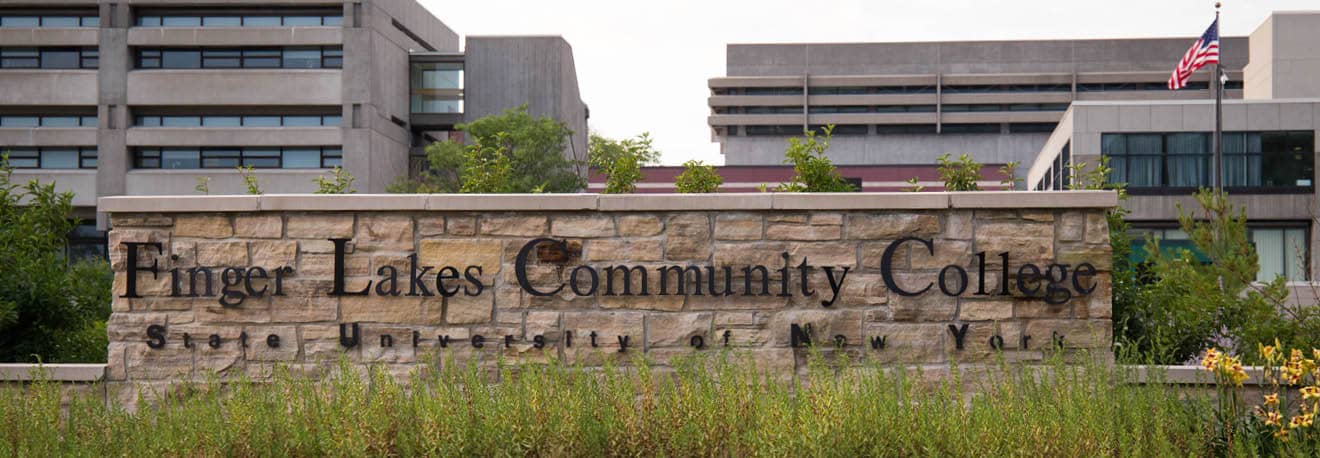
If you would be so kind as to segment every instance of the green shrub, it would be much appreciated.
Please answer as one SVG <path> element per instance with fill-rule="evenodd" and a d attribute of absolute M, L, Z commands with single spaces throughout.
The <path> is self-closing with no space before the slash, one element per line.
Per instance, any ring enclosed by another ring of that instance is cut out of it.
<path fill-rule="evenodd" d="M 678 193 L 716 193 L 723 180 L 713 165 L 705 165 L 702 161 L 690 160 L 683 164 L 684 171 L 675 178 L 675 186 Z"/>
<path fill-rule="evenodd" d="M 978 182 L 982 179 L 980 172 L 981 164 L 973 160 L 966 154 L 960 155 L 957 161 L 950 160 L 951 155 L 946 153 L 938 158 L 937 170 L 942 180 L 946 191 L 980 191 Z"/>
<path fill-rule="evenodd" d="M 776 190 L 780 192 L 852 192 L 858 190 L 844 179 L 826 155 L 832 135 L 833 125 L 827 125 L 822 130 L 822 135 L 818 136 L 814 130 L 806 130 L 803 137 L 791 137 L 785 154 L 786 158 L 784 162 L 793 165 L 795 175 L 790 182 L 781 184 Z"/>
<path fill-rule="evenodd" d="M 335 166 L 330 177 L 317 176 L 313 180 L 318 189 L 313 193 L 317 194 L 351 194 L 357 192 L 350 187 L 356 178 L 341 167 Z"/>
<path fill-rule="evenodd" d="M 636 183 L 644 178 L 640 168 L 645 164 L 652 163 L 658 159 L 660 154 L 653 146 L 649 133 L 643 133 L 634 138 L 617 141 L 593 133 L 589 140 L 589 164 L 607 177 L 603 193 L 609 194 L 632 193 L 636 191 Z"/>
<path fill-rule="evenodd" d="M 236 166 L 236 170 L 239 174 L 246 188 L 246 192 L 250 195 L 260 195 L 264 193 L 257 178 L 254 173 L 254 167 L 250 165 L 246 165 L 244 166 Z"/>

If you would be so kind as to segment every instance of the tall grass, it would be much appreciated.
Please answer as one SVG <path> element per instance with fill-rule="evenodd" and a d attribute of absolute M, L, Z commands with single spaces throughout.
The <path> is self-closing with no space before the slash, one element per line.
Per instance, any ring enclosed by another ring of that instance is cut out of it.
<path fill-rule="evenodd" d="M 662 369 L 641 363 L 593 370 L 556 364 L 486 367 L 449 363 L 427 375 L 398 382 L 381 367 L 365 371 L 344 362 L 318 381 L 278 371 L 272 382 L 207 383 L 183 387 L 131 413 L 84 394 L 62 403 L 59 384 L 42 382 L 0 394 L 0 455 L 320 456 L 324 455 L 537 456 L 1164 456 L 1242 455 L 1252 450 L 1231 450 L 1215 439 L 1211 400 L 1185 399 L 1175 389 L 1162 384 L 1135 385 L 1118 382 L 1126 375 L 1103 365 L 1029 367 L 1001 364 L 964 377 L 958 367 L 940 368 L 943 377 L 913 369 L 849 365 L 818 357 L 811 358 L 807 376 L 790 380 L 760 372 L 752 361 L 736 354 L 712 353 Z"/>

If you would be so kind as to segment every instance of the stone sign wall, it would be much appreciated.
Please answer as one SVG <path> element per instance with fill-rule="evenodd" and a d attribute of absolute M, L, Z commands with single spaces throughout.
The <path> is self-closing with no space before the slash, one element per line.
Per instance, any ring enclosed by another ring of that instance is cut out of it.
<path fill-rule="evenodd" d="M 982 363 L 1001 351 L 1014 360 L 1040 359 L 1053 350 L 1107 349 L 1110 338 L 1110 255 L 1104 209 L 1117 203 L 1109 192 L 903 193 L 899 194 L 656 196 L 369 196 L 113 197 L 100 202 L 111 214 L 110 248 L 115 280 L 114 312 L 109 322 L 109 381 L 138 384 L 245 375 L 260 379 L 280 364 L 307 371 L 345 356 L 360 364 L 381 363 L 402 375 L 427 363 L 438 350 L 462 359 L 563 360 L 592 365 L 642 352 L 660 366 L 677 356 L 729 347 L 748 352 L 762 365 L 787 374 L 803 366 L 806 346 L 887 362 L 946 364 L 950 359 Z"/>

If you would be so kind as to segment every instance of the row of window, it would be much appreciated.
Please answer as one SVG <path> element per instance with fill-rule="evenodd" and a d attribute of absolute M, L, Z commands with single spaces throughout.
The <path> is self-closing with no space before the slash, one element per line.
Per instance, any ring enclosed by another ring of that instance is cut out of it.
<path fill-rule="evenodd" d="M 338 147 L 209 147 L 205 148 L 187 147 L 170 147 L 166 148 L 138 148 L 134 150 L 134 168 L 149 169 L 175 169 L 232 168 L 240 166 L 250 166 L 255 168 L 315 169 L 342 166 L 342 148 Z"/>
<path fill-rule="evenodd" d="M 941 110 L 948 113 L 967 112 L 1024 112 L 1047 111 L 1065 111 L 1070 104 L 1064 103 L 1021 103 L 1017 104 L 943 104 Z M 808 112 L 814 114 L 848 114 L 871 113 L 932 113 L 936 111 L 936 105 L 901 105 L 857 106 L 847 105 L 845 106 L 809 106 Z M 748 106 L 746 107 L 715 107 L 715 114 L 802 114 L 802 106 Z"/>
<path fill-rule="evenodd" d="M 0 15 L 0 27 L 27 28 L 72 28 L 87 27 L 92 28 L 99 27 L 99 16 L 93 15 L 72 15 L 64 14 L 62 15 Z"/>
<path fill-rule="evenodd" d="M 0 128 L 24 128 L 47 127 L 63 128 L 72 127 L 97 127 L 97 116 L 59 115 L 0 115 Z"/>
<path fill-rule="evenodd" d="M 343 26 L 343 15 L 337 12 L 324 14 L 294 14 L 282 15 L 260 14 L 245 15 L 227 14 L 206 15 L 186 14 L 154 15 L 141 15 L 137 17 L 135 25 L 145 27 L 287 27 L 310 26 Z"/>
<path fill-rule="evenodd" d="M 1185 188 L 1213 186 L 1213 151 L 1212 134 L 1205 132 L 1182 132 L 1178 133 L 1106 133 L 1101 136 L 1101 152 L 1110 158 L 1111 181 L 1127 183 L 1129 188 Z M 1309 189 L 1313 186 L 1314 168 L 1314 131 L 1280 131 L 1276 132 L 1227 132 L 1223 134 L 1222 183 L 1227 187 L 1291 190 Z"/>
<path fill-rule="evenodd" d="M 136 67 L 142 69 L 195 69 L 206 68 L 225 69 L 248 68 L 292 68 L 296 69 L 333 68 L 343 68 L 343 50 L 339 46 L 326 47 L 244 48 L 140 48 L 136 50 Z"/>
<path fill-rule="evenodd" d="M 0 69 L 96 69 L 99 65 L 99 50 L 93 46 L 84 48 L 0 48 Z"/>
<path fill-rule="evenodd" d="M 1048 84 L 957 85 L 943 85 L 940 92 L 952 94 L 971 93 L 993 93 L 1072 92 L 1072 85 L 1067 83 Z M 906 86 L 881 86 L 809 87 L 807 91 L 808 95 L 856 95 L 879 94 L 936 94 L 936 85 L 908 85 Z M 1126 83 L 1078 83 L 1075 89 L 1079 92 L 1129 91 L 1168 91 L 1167 83 L 1160 82 Z M 750 87 L 748 88 L 717 88 L 712 91 L 716 95 L 803 95 L 802 87 Z M 1185 89 L 1208 89 L 1209 82 L 1190 82 Z M 1243 81 L 1230 81 L 1225 84 L 1225 89 L 1242 89 Z"/>
<path fill-rule="evenodd" d="M 1289 281 L 1304 281 L 1309 277 L 1307 267 L 1309 256 L 1307 230 L 1304 223 L 1266 226 L 1248 223 L 1248 238 L 1256 250 L 1260 267 L 1255 280 L 1265 282 L 1272 281 L 1280 275 Z M 1176 241 L 1190 240 L 1188 234 L 1180 229 L 1172 228 L 1133 228 L 1129 234 L 1136 248 L 1144 249 L 1144 240 L 1147 235 L 1159 240 Z"/>
<path fill-rule="evenodd" d="M 145 127 L 214 127 L 219 128 L 242 127 L 317 127 L 328 126 L 337 127 L 342 125 L 342 115 L 180 115 L 137 115 L 134 120 L 136 126 Z"/>
<path fill-rule="evenodd" d="M 19 169 L 95 169 L 97 165 L 97 147 L 15 147 L 13 148 L 4 148 L 4 153 L 8 155 L 9 165 L 14 168 Z"/>
<path fill-rule="evenodd" d="M 937 134 L 936 124 L 881 124 L 873 125 L 841 124 L 834 127 L 833 136 L 866 135 L 873 133 L 879 135 L 928 134 Z M 1004 132 L 1004 125 L 997 123 L 981 123 L 977 124 L 941 124 L 940 132 L 946 134 L 998 134 Z M 804 133 L 801 125 L 774 125 L 756 126 L 742 126 L 743 135 L 750 136 L 800 136 Z M 1056 128 L 1056 123 L 1007 123 L 1008 133 L 1050 133 Z M 738 126 L 728 126 L 726 135 L 737 136 L 739 131 Z M 821 134 L 824 125 L 811 125 L 811 129 Z"/>

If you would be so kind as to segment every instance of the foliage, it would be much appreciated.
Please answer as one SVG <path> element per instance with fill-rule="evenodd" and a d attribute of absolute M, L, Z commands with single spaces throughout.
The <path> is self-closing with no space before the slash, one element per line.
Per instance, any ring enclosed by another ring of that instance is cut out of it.
<path fill-rule="evenodd" d="M 333 169 L 330 178 L 318 176 L 313 179 L 318 188 L 314 193 L 317 194 L 351 194 L 356 192 L 351 186 L 355 178 L 341 167 L 337 166 Z"/>
<path fill-rule="evenodd" d="M 946 153 L 938 158 L 937 170 L 942 180 L 946 191 L 980 191 L 978 181 L 982 179 L 980 172 L 981 164 L 973 160 L 966 154 L 960 155 L 958 161 L 951 161 L 950 154 Z"/>
<path fill-rule="evenodd" d="M 1226 193 L 1202 189 L 1194 195 L 1199 207 L 1198 211 L 1188 212 L 1179 207 L 1180 227 L 1187 233 L 1192 244 L 1210 262 L 1202 264 L 1188 249 L 1163 250 L 1158 247 L 1159 241 L 1148 237 L 1146 246 L 1151 264 L 1148 283 L 1138 290 L 1136 299 L 1122 318 L 1123 338 L 1154 361 L 1162 363 L 1176 363 L 1189 360 L 1201 350 L 1226 340 L 1233 341 L 1235 353 L 1258 360 L 1254 344 L 1279 338 L 1290 345 L 1317 341 L 1320 322 L 1310 317 L 1310 332 L 1281 333 L 1292 317 L 1280 315 L 1277 308 L 1283 304 L 1287 296 L 1285 281 L 1282 277 L 1263 285 L 1254 284 L 1259 269 L 1257 255 L 1248 237 L 1245 213 L 1229 204 Z"/>
<path fill-rule="evenodd" d="M 78 223 L 67 218 L 72 212 L 72 193 L 57 193 L 53 184 L 42 184 L 34 180 L 22 185 L 10 182 L 12 171 L 5 158 L 0 158 L 0 259 L 5 261 L 0 263 L 0 361 L 17 361 L 30 362 L 37 358 L 47 362 L 102 362 L 106 359 L 107 337 L 104 324 L 110 313 L 111 283 L 110 268 L 104 260 L 83 261 L 70 264 L 65 257 L 67 235 Z"/>
<path fill-rule="evenodd" d="M 250 195 L 260 195 L 264 193 L 257 178 L 254 173 L 254 169 L 250 164 L 245 166 L 237 166 L 236 169 L 240 175 L 246 187 L 247 193 Z"/>
<path fill-rule="evenodd" d="M 832 135 L 833 125 L 827 125 L 822 130 L 823 135 L 818 136 L 814 130 L 806 130 L 802 138 L 792 137 L 788 140 L 789 145 L 785 153 L 785 162 L 793 165 L 795 174 L 790 182 L 781 184 L 776 190 L 780 192 L 853 192 L 858 190 L 844 179 L 826 155 Z"/>
<path fill-rule="evenodd" d="M 644 178 L 641 169 L 642 165 L 653 163 L 659 158 L 659 152 L 653 146 L 649 133 L 643 133 L 634 138 L 617 141 L 592 133 L 589 142 L 589 165 L 606 176 L 605 194 L 631 193 L 635 191 L 637 182 Z"/>
<path fill-rule="evenodd" d="M 400 179 L 388 187 L 388 192 L 409 193 L 450 193 L 461 192 L 465 189 L 500 189 L 492 192 L 526 193 L 539 192 L 560 193 L 577 192 L 585 187 L 586 181 L 574 168 L 579 164 L 563 156 L 563 151 L 571 146 L 571 129 L 552 118 L 530 116 L 525 105 L 496 115 L 487 116 L 472 122 L 458 125 L 457 129 L 464 132 L 469 144 L 449 140 L 428 145 L 426 151 L 428 167 L 412 179 Z M 491 181 L 496 178 L 506 180 L 505 184 L 495 184 Z M 468 180 L 478 181 L 478 184 L 466 184 Z M 497 167 L 487 171 L 482 167 Z M 492 155 L 497 154 L 504 158 L 497 158 Z"/>
<path fill-rule="evenodd" d="M 921 192 L 925 187 L 919 184 L 919 177 L 914 176 L 905 181 L 909 186 L 903 190 L 909 192 Z"/>
<path fill-rule="evenodd" d="M 97 455 L 240 456 L 317 456 L 351 454 L 402 456 L 1227 456 L 1260 454 L 1242 434 L 1227 451 L 1214 442 L 1210 402 L 1159 381 L 1160 374 L 1152 371 L 1150 384 L 1123 383 L 1134 375 L 1102 363 L 1083 366 L 991 366 L 983 381 L 966 381 L 958 377 L 939 378 L 920 369 L 860 365 L 841 372 L 819 356 L 808 357 L 806 378 L 782 381 L 758 370 L 750 356 L 717 351 L 677 359 L 672 370 L 659 370 L 642 363 L 587 371 L 552 360 L 546 364 L 478 366 L 445 362 L 402 384 L 381 365 L 364 373 L 345 363 L 321 381 L 296 377 L 278 366 L 271 382 L 211 383 L 178 387 L 155 405 L 141 405 L 133 415 L 88 394 L 72 395 L 62 415 L 60 386 L 47 382 L 35 382 L 25 390 L 0 391 L 0 455 L 79 455 L 93 449 Z M 1298 455 L 1316 451 L 1298 446 Z"/>
<path fill-rule="evenodd" d="M 1244 438 L 1252 442 L 1247 445 L 1264 456 L 1315 456 L 1320 449 L 1320 433 L 1315 426 L 1315 417 L 1320 411 L 1320 373 L 1317 369 L 1317 362 L 1320 358 L 1320 349 L 1311 348 L 1309 356 L 1296 347 L 1290 350 L 1276 341 L 1271 345 L 1256 344 L 1256 354 L 1261 360 L 1261 402 L 1247 410 L 1242 383 L 1250 378 L 1239 358 L 1212 347 L 1205 351 L 1199 364 L 1213 374 L 1216 381 L 1218 405 L 1215 413 L 1216 443 L 1223 449 Z"/>
<path fill-rule="evenodd" d="M 196 183 L 194 188 L 196 191 L 205 195 L 209 195 L 209 185 L 212 178 L 208 177 L 199 176 L 194 178 Z"/>
<path fill-rule="evenodd" d="M 684 171 L 675 178 L 675 186 L 678 193 L 716 193 L 723 180 L 713 165 L 705 165 L 702 161 L 690 160 L 683 164 Z"/>
<path fill-rule="evenodd" d="M 998 172 L 1001 176 L 1000 184 L 1008 190 L 1016 190 L 1018 183 L 1025 181 L 1021 178 L 1016 176 L 1016 172 L 1020 164 L 1018 161 L 1010 161 L 1001 166 Z"/>

